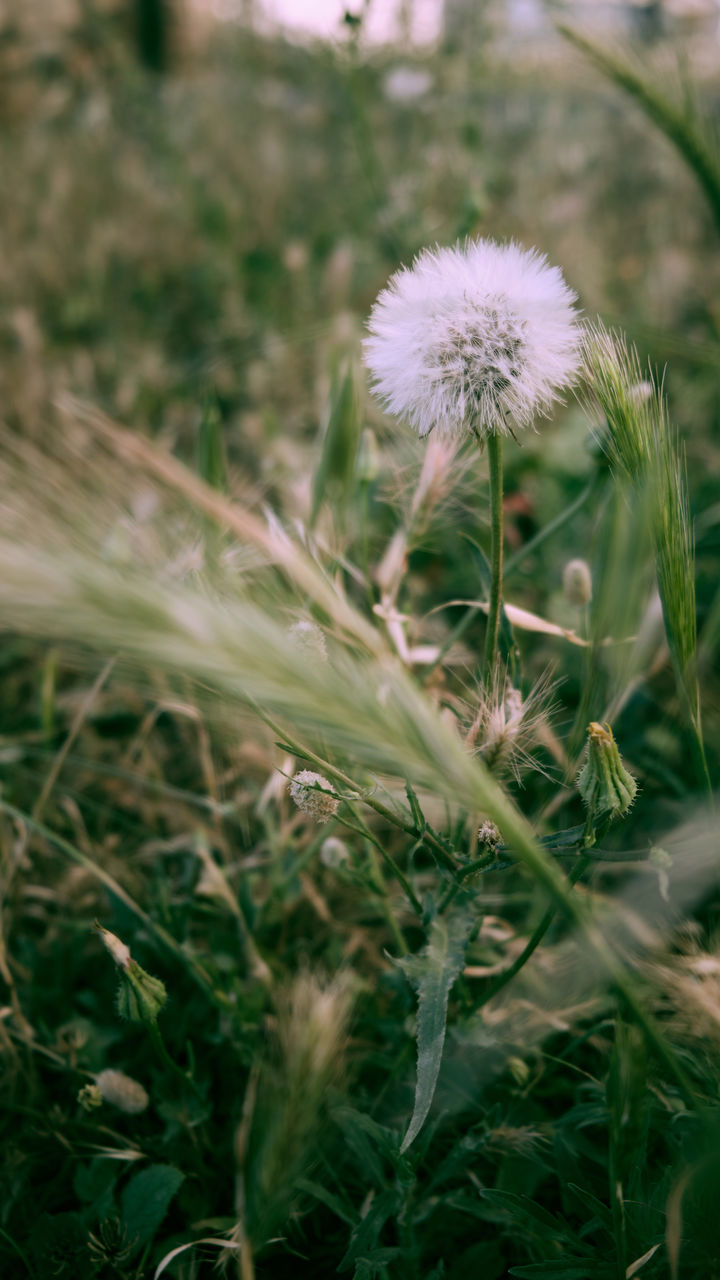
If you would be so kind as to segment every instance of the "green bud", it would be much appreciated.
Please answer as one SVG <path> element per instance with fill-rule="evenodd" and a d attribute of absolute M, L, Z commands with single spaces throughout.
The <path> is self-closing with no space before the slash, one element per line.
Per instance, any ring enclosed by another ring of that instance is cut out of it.
<path fill-rule="evenodd" d="M 609 725 L 592 722 L 588 727 L 588 753 L 586 762 L 577 779 L 577 786 L 587 810 L 589 819 L 593 821 L 621 816 L 629 810 L 637 792 L 637 784 L 623 763 Z"/>
<path fill-rule="evenodd" d="M 159 1013 L 167 1001 L 167 993 L 163 982 L 149 974 L 131 959 L 126 967 L 122 969 L 117 997 L 117 1006 L 120 1016 L 126 1020 L 154 1024 Z"/>
<path fill-rule="evenodd" d="M 154 1024 L 159 1013 L 167 1001 L 166 989 L 162 981 L 149 974 L 131 957 L 130 950 L 124 942 L 115 935 L 106 930 L 96 922 L 95 927 L 103 943 L 115 962 L 120 972 L 120 983 L 117 995 L 117 1006 L 120 1016 L 128 1020 Z"/>

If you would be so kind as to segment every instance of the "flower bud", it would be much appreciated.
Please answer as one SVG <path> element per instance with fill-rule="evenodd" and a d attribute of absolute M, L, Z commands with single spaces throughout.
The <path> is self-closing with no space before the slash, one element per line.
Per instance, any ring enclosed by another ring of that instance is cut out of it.
<path fill-rule="evenodd" d="M 129 965 L 122 971 L 117 996 L 117 1007 L 119 1015 L 126 1020 L 153 1024 L 157 1021 L 157 1017 L 167 1001 L 167 992 L 163 982 L 149 974 L 131 959 Z"/>
<path fill-rule="evenodd" d="M 339 801 L 330 782 L 323 775 L 307 770 L 302 770 L 295 775 L 290 785 L 290 794 L 298 808 L 316 821 L 322 823 L 326 822 L 336 814 L 339 806 Z"/>
<path fill-rule="evenodd" d="M 605 817 L 612 818 L 623 815 L 629 810 L 637 791 L 636 781 L 625 767 L 614 739 L 610 726 L 592 722 L 588 727 L 588 753 L 586 762 L 577 779 L 577 786 L 592 822 Z"/>
<path fill-rule="evenodd" d="M 128 1020 L 155 1024 L 158 1014 L 167 1001 L 167 993 L 163 982 L 149 974 L 132 959 L 129 948 L 116 936 L 98 924 L 95 925 L 103 943 L 113 958 L 120 971 L 120 983 L 117 995 L 117 1006 L 120 1016 Z"/>
<path fill-rule="evenodd" d="M 563 591 L 568 602 L 575 607 L 581 607 L 589 604 L 592 598 L 592 581 L 590 569 L 586 561 L 582 559 L 577 558 L 569 561 L 565 566 L 563 573 Z"/>

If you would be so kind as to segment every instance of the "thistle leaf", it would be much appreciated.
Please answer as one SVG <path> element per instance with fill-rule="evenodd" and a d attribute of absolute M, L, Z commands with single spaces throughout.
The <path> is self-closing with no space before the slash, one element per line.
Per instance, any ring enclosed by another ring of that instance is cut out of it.
<path fill-rule="evenodd" d="M 472 918 L 466 909 L 450 917 L 438 917 L 431 924 L 428 942 L 422 953 L 404 958 L 399 963 L 409 981 L 418 991 L 419 1001 L 417 1031 L 418 1056 L 416 1092 L 413 1114 L 401 1147 L 403 1153 L 418 1135 L 428 1115 L 437 1083 L 445 1038 L 449 993 L 463 966 L 465 952 L 472 925 Z"/>

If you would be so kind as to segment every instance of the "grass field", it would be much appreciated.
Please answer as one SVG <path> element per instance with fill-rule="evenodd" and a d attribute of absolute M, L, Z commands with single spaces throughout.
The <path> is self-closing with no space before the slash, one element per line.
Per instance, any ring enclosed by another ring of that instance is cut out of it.
<path fill-rule="evenodd" d="M 686 94 L 669 41 L 604 76 L 575 43 L 557 43 L 549 60 L 476 46 L 431 53 L 367 48 L 353 27 L 334 45 L 300 45 L 225 26 L 185 49 L 163 77 L 138 68 L 121 22 L 88 12 L 35 44 L 9 29 L 0 45 L 0 173 L 1 619 L 0 947 L 3 1156 L 0 1172 L 0 1275 L 14 1278 L 325 1277 L 388 1280 L 537 1277 L 547 1280 L 709 1280 L 720 1275 L 720 961 L 716 792 L 720 757 L 720 459 L 717 84 L 690 61 Z M 535 246 L 560 268 L 590 324 L 578 380 L 550 417 L 504 441 L 504 577 L 496 659 L 485 644 L 497 533 L 491 439 L 416 434 L 372 395 L 361 349 L 371 308 L 390 275 L 426 246 L 453 245 L 471 236 Z"/>

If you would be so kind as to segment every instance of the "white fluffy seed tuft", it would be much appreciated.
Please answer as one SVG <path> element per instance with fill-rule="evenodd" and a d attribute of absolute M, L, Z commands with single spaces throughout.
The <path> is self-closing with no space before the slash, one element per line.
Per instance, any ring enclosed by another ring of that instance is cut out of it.
<path fill-rule="evenodd" d="M 319 823 L 327 822 L 338 812 L 339 800 L 331 784 L 324 776 L 312 771 L 302 770 L 295 775 L 290 784 L 290 795 L 299 809 Z"/>
<path fill-rule="evenodd" d="M 105 1069 L 95 1077 L 95 1083 L 104 1101 L 110 1103 L 127 1114 L 139 1114 L 147 1108 L 149 1101 L 149 1097 L 143 1086 L 137 1081 L 120 1071 L 112 1069 Z"/>
<path fill-rule="evenodd" d="M 530 426 L 538 416 L 546 415 L 562 389 L 572 384 L 579 365 L 580 328 L 575 307 L 576 296 L 565 283 L 560 270 L 537 251 L 480 238 L 452 248 L 424 249 L 411 267 L 399 269 L 379 295 L 370 315 L 364 353 L 375 391 L 389 412 L 404 417 L 422 438 L 434 430 L 441 433 L 471 430 L 480 437 Z"/>

